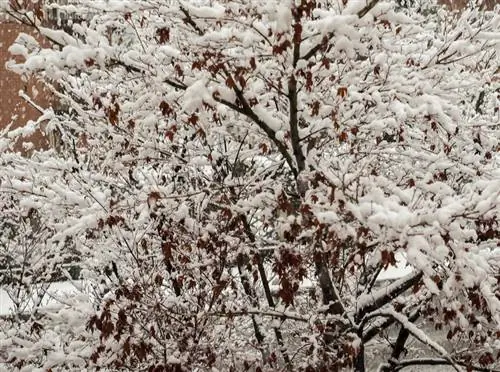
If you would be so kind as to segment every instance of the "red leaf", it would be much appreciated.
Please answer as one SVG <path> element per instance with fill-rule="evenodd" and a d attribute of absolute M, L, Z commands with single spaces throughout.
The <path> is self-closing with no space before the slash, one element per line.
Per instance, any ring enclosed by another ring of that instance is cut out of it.
<path fill-rule="evenodd" d="M 194 125 L 196 125 L 198 121 L 199 117 L 194 113 L 188 118 L 188 123 Z"/>
<path fill-rule="evenodd" d="M 293 37 L 293 41 L 295 44 L 299 44 L 301 42 L 302 26 L 300 23 L 295 23 L 293 27 L 294 31 Z"/>
<path fill-rule="evenodd" d="M 348 135 L 346 131 L 344 131 L 338 135 L 338 138 L 341 143 L 344 142 L 346 142 L 348 138 Z"/>
<path fill-rule="evenodd" d="M 319 114 L 320 102 L 318 101 L 314 101 L 312 105 L 311 116 L 317 116 Z"/>
<path fill-rule="evenodd" d="M 88 58 L 84 60 L 84 62 L 87 67 L 91 67 L 95 64 L 95 60 L 91 58 Z"/>
<path fill-rule="evenodd" d="M 382 263 L 384 266 L 384 268 L 386 268 L 390 265 L 396 265 L 396 262 L 394 252 L 392 251 L 383 250 L 381 253 L 382 258 L 381 259 Z"/>
<path fill-rule="evenodd" d="M 179 77 L 183 77 L 183 71 L 180 65 L 178 64 L 174 67 L 176 71 L 176 72 Z"/>
<path fill-rule="evenodd" d="M 160 109 L 162 113 L 162 115 L 166 116 L 172 114 L 173 112 L 173 110 L 167 102 L 163 101 L 162 101 L 159 106 Z"/>
<path fill-rule="evenodd" d="M 259 149 L 260 149 L 262 154 L 268 154 L 268 148 L 267 144 L 263 143 L 260 143 L 259 145 Z"/>
<path fill-rule="evenodd" d="M 156 30 L 156 36 L 157 34 L 159 44 L 164 44 L 169 41 L 170 37 L 170 31 L 167 27 L 163 27 Z"/>
<path fill-rule="evenodd" d="M 240 87 L 244 89 L 246 85 L 246 81 L 242 75 L 239 75 L 238 77 L 238 81 L 240 85 Z"/>
<path fill-rule="evenodd" d="M 278 293 L 283 302 L 287 305 L 293 304 L 294 294 L 294 292 L 291 284 L 288 278 L 284 277 L 282 279 L 281 277 L 280 288 L 279 293 Z"/>
<path fill-rule="evenodd" d="M 328 70 L 330 69 L 330 61 L 327 57 L 323 57 L 322 62 L 322 64 L 320 64 Z"/>
<path fill-rule="evenodd" d="M 287 49 L 291 47 L 291 43 L 290 40 L 286 40 L 281 43 L 281 44 L 273 46 L 272 51 L 274 55 L 282 54 Z"/>
<path fill-rule="evenodd" d="M 226 79 L 225 83 L 227 87 L 232 88 L 230 89 L 234 89 L 236 86 L 236 85 L 232 77 L 233 76 L 228 76 Z"/>
<path fill-rule="evenodd" d="M 347 87 L 339 87 L 337 91 L 337 95 L 343 98 L 347 96 Z"/>
<path fill-rule="evenodd" d="M 163 277 L 159 274 L 158 273 L 155 277 L 155 284 L 159 286 L 163 284 Z"/>
<path fill-rule="evenodd" d="M 306 89 L 309 93 L 310 92 L 312 91 L 313 83 L 312 73 L 311 71 L 307 71 L 306 74 L 306 85 L 305 83 Z"/>
<path fill-rule="evenodd" d="M 107 113 L 109 122 L 113 125 L 117 125 L 119 121 L 119 116 L 120 108 L 118 104 L 118 103 L 115 102 L 113 106 L 109 108 L 108 107 Z"/>
<path fill-rule="evenodd" d="M 204 139 L 206 138 L 206 134 L 204 130 L 201 128 L 199 128 L 196 133 L 197 135 L 198 136 Z"/>
<path fill-rule="evenodd" d="M 390 28 L 391 25 L 389 21 L 385 20 L 383 20 L 380 22 L 384 27 L 385 28 Z"/>

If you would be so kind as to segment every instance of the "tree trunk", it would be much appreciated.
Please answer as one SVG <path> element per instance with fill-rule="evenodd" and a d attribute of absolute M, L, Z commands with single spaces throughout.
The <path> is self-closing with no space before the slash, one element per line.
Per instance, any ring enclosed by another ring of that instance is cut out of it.
<path fill-rule="evenodd" d="M 360 347 L 355 359 L 354 364 L 354 371 L 357 372 L 365 372 L 365 350 L 363 341 L 361 341 Z M 361 338 L 362 335 L 358 336 Z"/>

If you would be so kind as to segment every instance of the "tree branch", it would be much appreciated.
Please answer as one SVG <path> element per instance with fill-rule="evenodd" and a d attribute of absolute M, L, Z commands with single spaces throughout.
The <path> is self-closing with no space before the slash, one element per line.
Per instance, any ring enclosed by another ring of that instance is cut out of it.
<path fill-rule="evenodd" d="M 205 32 L 204 32 L 192 18 L 190 14 L 185 8 L 181 6 L 180 8 L 181 12 L 185 15 L 185 17 L 184 21 L 189 25 L 197 32 L 199 36 L 203 36 Z"/>
<path fill-rule="evenodd" d="M 297 163 L 297 176 L 305 168 L 305 159 L 300 144 L 300 140 L 298 130 L 298 96 L 297 81 L 295 77 L 295 70 L 291 71 L 288 83 L 289 116 L 290 133 L 291 137 L 292 147 L 296 163 Z M 295 18 L 293 50 L 293 67 L 295 68 L 300 57 L 300 50 L 301 40 L 300 31 L 302 27 L 300 23 L 300 15 L 297 10 L 295 13 Z"/>
<path fill-rule="evenodd" d="M 421 280 L 423 273 L 421 272 L 410 274 L 383 288 L 370 294 L 365 294 L 359 297 L 358 306 L 355 318 L 358 323 L 367 314 L 378 309 L 387 304 Z"/>
<path fill-rule="evenodd" d="M 371 0 L 364 8 L 359 11 L 358 11 L 357 15 L 360 19 L 364 17 L 380 0 Z M 323 46 L 323 40 L 322 42 L 313 47 L 313 48 L 302 57 L 302 59 L 308 60 L 309 59 L 317 53 Z M 334 34 L 333 32 L 329 32 L 326 37 L 327 37 L 328 42 L 329 41 L 333 38 Z"/>
<path fill-rule="evenodd" d="M 212 316 L 227 317 L 242 316 L 255 315 L 259 315 L 264 316 L 286 320 L 286 319 L 296 321 L 303 323 L 308 323 L 309 319 L 291 313 L 275 311 L 267 310 L 245 310 L 243 311 L 238 311 L 218 312 L 214 312 L 207 314 Z"/>
<path fill-rule="evenodd" d="M 242 91 L 238 87 L 234 86 L 234 90 L 242 106 L 242 108 L 236 104 L 214 96 L 214 100 L 237 112 L 249 118 L 263 130 L 269 138 L 277 147 L 279 151 L 285 159 L 295 177 L 297 177 L 299 172 L 294 166 L 293 161 L 285 145 L 276 138 L 276 134 L 251 108 L 246 100 Z M 143 74 L 145 71 L 138 67 L 129 65 L 117 59 L 111 59 L 109 65 L 119 65 L 130 71 Z M 189 87 L 184 84 L 167 78 L 163 82 L 177 89 L 185 90 Z M 196 24 L 185 9 L 181 8 L 181 10 L 186 16 L 186 22 L 195 28 L 198 33 L 203 32 Z M 43 33 L 38 26 L 28 18 L 29 23 L 27 22 L 21 22 L 34 28 L 43 35 Z M 50 42 L 61 47 L 65 46 L 49 37 L 44 35 Z M 226 75 L 231 76 L 225 68 L 224 68 Z"/>
<path fill-rule="evenodd" d="M 246 99 L 241 89 L 236 86 L 234 82 L 233 89 L 241 105 L 241 107 L 233 103 L 228 106 L 227 101 L 215 98 L 215 100 L 226 105 L 227 106 L 251 119 L 260 128 L 261 128 L 277 147 L 279 151 L 285 159 L 295 177 L 298 177 L 299 171 L 294 166 L 293 161 L 285 145 L 276 138 L 276 134 L 252 109 Z M 234 80 L 225 67 L 223 69 L 227 77 Z"/>
<path fill-rule="evenodd" d="M 377 323 L 368 329 L 363 335 L 362 339 L 363 343 L 365 343 L 371 340 L 380 333 L 380 331 L 387 328 L 396 322 L 393 318 L 385 318 L 382 323 Z"/>
<path fill-rule="evenodd" d="M 448 361 L 449 365 L 453 367 L 456 371 L 461 372 L 461 370 L 455 361 L 451 358 L 446 350 L 440 345 L 431 339 L 419 328 L 414 324 L 410 322 L 408 318 L 403 314 L 397 312 L 392 308 L 388 308 L 379 310 L 370 314 L 370 319 L 377 316 L 394 318 L 394 320 L 400 323 L 403 327 L 407 329 L 409 333 L 419 341 L 425 345 L 429 347 L 437 353 L 441 355 L 444 360 Z"/>
<path fill-rule="evenodd" d="M 394 371 L 394 366 L 396 362 L 401 356 L 401 355 L 405 350 L 405 346 L 410 334 L 409 330 L 402 325 L 401 327 L 396 340 L 395 344 L 393 345 L 393 349 L 389 361 L 389 367 L 384 367 L 387 368 L 380 371 L 385 372 L 391 372 L 391 367 Z M 408 320 L 413 323 L 417 320 L 420 315 L 420 311 L 418 310 L 408 317 Z"/>
<path fill-rule="evenodd" d="M 398 362 L 396 366 L 391 370 L 395 372 L 411 366 L 437 365 L 453 365 L 447 359 L 437 358 L 419 358 L 417 359 L 409 359 Z M 461 362 L 453 362 L 456 364 L 467 368 L 471 370 L 482 372 L 500 372 L 500 369 L 495 369 L 477 366 L 471 365 Z"/>
<path fill-rule="evenodd" d="M 257 265 L 260 277 L 263 285 L 266 298 L 268 305 L 272 308 L 276 307 L 275 306 L 274 302 L 265 270 L 263 263 L 263 260 L 261 252 L 257 252 L 258 257 Z M 280 329 L 276 327 L 273 327 L 276 338 L 279 345 L 285 362 L 289 369 L 291 369 L 290 358 L 286 349 L 282 334 Z M 252 244 L 255 244 L 256 240 L 247 219 L 245 215 L 241 215 L 240 220 L 242 221 L 245 233 Z"/>

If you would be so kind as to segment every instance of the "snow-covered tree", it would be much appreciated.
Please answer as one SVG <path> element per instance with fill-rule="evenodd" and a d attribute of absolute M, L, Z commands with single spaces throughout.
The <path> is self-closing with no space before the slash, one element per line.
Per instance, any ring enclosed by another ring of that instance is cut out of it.
<path fill-rule="evenodd" d="M 0 157 L 1 207 L 12 229 L 30 219 L 30 230 L 44 231 L 43 243 L 29 261 L 68 274 L 63 263 L 75 262 L 88 296 L 75 296 L 55 309 L 39 310 L 16 327 L 2 328 L 2 338 L 11 362 L 20 368 L 97 368 L 157 371 L 219 370 L 335 370 L 350 366 L 359 372 L 374 366 L 373 348 L 390 347 L 381 368 L 392 372 L 413 365 L 450 365 L 459 370 L 495 367 L 500 349 L 499 230 L 500 199 L 498 74 L 500 39 L 498 14 L 473 7 L 453 16 L 431 4 L 402 7 L 391 1 L 262 0 L 178 1 L 152 0 L 110 1 L 79 0 L 70 5 L 46 5 L 72 16 L 62 30 L 42 26 L 43 7 L 11 2 L 7 12 L 33 27 L 54 44 L 45 49 L 31 36 L 22 33 L 10 51 L 23 61 L 7 66 L 22 75 L 37 76 L 55 93 L 65 110 L 47 109 L 42 118 L 48 131 L 58 132 L 59 146 L 26 159 L 8 152 L 11 142 L 33 129 L 34 123 L 3 138 Z M 37 240 L 18 229 L 4 239 L 20 258 L 23 239 Z M 402 266 L 406 274 L 393 280 L 381 281 L 384 273 Z M 32 276 L 21 281 L 26 288 L 42 283 Z M 413 339 L 422 346 L 416 350 L 408 346 Z M 442 332 L 450 341 L 432 338 Z"/>

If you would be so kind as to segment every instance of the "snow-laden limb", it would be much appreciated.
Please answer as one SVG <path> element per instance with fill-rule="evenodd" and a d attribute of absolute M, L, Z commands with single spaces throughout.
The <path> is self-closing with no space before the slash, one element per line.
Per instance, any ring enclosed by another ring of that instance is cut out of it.
<path fill-rule="evenodd" d="M 422 343 L 430 348 L 437 353 L 453 367 L 458 371 L 462 371 L 459 365 L 452 359 L 447 351 L 437 342 L 431 339 L 422 329 L 418 327 L 413 323 L 404 315 L 396 311 L 392 308 L 388 307 L 388 308 L 381 309 L 373 312 L 368 317 L 375 317 L 379 316 L 386 317 L 390 317 L 396 320 L 402 326 L 409 331 L 412 336 Z"/>
<path fill-rule="evenodd" d="M 386 305 L 413 286 L 419 282 L 423 275 L 421 272 L 415 272 L 396 280 L 388 285 L 369 293 L 363 293 L 358 297 L 356 305 L 356 319 L 362 319 L 364 315 L 369 313 Z"/>
<path fill-rule="evenodd" d="M 290 320 L 309 323 L 312 321 L 309 319 L 291 312 L 283 311 L 284 312 L 278 311 L 263 310 L 251 309 L 246 309 L 242 311 L 232 311 L 229 313 L 213 313 L 207 314 L 213 316 L 222 317 L 245 316 L 249 314 L 265 316 L 272 317 L 278 319 L 282 321 Z"/>
<path fill-rule="evenodd" d="M 393 365 L 389 364 L 383 364 L 378 367 L 378 371 L 383 372 L 388 368 L 394 371 L 398 371 L 408 367 L 415 366 L 449 366 L 450 364 L 449 360 L 442 358 L 417 358 L 413 359 L 405 359 L 398 361 Z M 469 365 L 462 363 L 456 362 L 456 364 L 468 369 L 472 371 L 487 372 L 496 372 L 500 371 L 500 370 L 484 367 L 473 365 Z"/>

